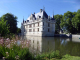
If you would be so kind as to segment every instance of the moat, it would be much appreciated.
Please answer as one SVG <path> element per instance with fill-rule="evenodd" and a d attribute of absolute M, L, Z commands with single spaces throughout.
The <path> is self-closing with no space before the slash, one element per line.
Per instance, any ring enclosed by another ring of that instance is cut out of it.
<path fill-rule="evenodd" d="M 55 37 L 34 37 L 28 36 L 23 38 L 25 39 L 23 40 L 29 40 L 30 42 L 29 51 L 35 55 L 38 54 L 40 54 L 53 51 L 58 50 L 59 50 L 62 55 L 69 54 L 73 56 L 80 56 L 80 39 L 78 38 L 73 38 L 75 39 L 69 38 Z"/>

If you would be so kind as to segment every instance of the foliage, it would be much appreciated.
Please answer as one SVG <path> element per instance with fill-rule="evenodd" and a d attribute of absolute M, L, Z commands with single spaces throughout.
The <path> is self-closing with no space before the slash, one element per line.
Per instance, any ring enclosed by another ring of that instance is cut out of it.
<path fill-rule="evenodd" d="M 25 59 L 32 60 L 33 58 L 31 54 L 30 55 L 28 48 L 23 48 L 23 49 L 19 47 L 21 46 L 18 46 L 14 45 L 13 47 L 9 49 L 10 48 L 6 48 L 3 46 L 4 47 L 0 46 L 0 57 L 4 57 L 3 56 L 7 58 L 5 59 L 12 60 L 20 59 L 23 60 L 27 60 Z M 7 51 L 7 55 L 6 53 Z"/>
<path fill-rule="evenodd" d="M 80 57 L 71 56 L 67 54 L 63 56 L 60 54 L 58 50 L 48 53 L 44 53 L 40 55 L 38 55 L 35 57 L 30 53 L 28 48 L 21 48 L 21 45 L 19 46 L 15 44 L 12 44 L 14 45 L 10 48 L 9 48 L 4 45 L 5 46 L 0 45 L 0 57 L 5 57 L 6 60 L 76 60 L 74 59 L 79 60 L 80 58 Z"/>
<path fill-rule="evenodd" d="M 59 34 L 61 28 L 60 25 L 63 15 L 58 15 L 58 14 L 54 16 L 54 17 L 56 21 L 55 28 L 56 32 L 57 30 Z"/>
<path fill-rule="evenodd" d="M 4 14 L 1 18 L 1 20 L 2 20 L 6 21 L 7 25 L 11 26 L 8 28 L 11 34 L 12 33 L 16 33 L 17 29 L 17 17 L 10 13 L 8 13 Z"/>
<path fill-rule="evenodd" d="M 63 30 L 68 32 L 69 33 L 80 33 L 80 8 L 77 12 L 73 12 L 67 11 L 68 12 L 64 13 L 63 18 L 61 21 L 61 24 L 60 25 Z"/>
<path fill-rule="evenodd" d="M 53 58 L 60 59 L 63 57 L 60 55 L 58 50 L 57 50 L 55 51 L 54 51 L 50 53 L 44 53 L 40 55 L 37 55 L 36 58 L 38 60 L 46 60 L 47 59 L 48 60 Z"/>
<path fill-rule="evenodd" d="M 76 56 L 75 58 L 75 56 L 71 56 L 68 54 L 66 54 L 66 56 L 65 54 L 61 60 L 80 60 L 80 57 Z"/>
<path fill-rule="evenodd" d="M 21 33 L 21 29 L 19 28 L 17 28 L 17 33 Z"/>
<path fill-rule="evenodd" d="M 80 14 L 80 9 L 78 9 L 77 13 Z"/>
<path fill-rule="evenodd" d="M 75 17 L 72 18 L 72 24 L 74 28 L 76 28 L 79 33 L 80 33 L 80 14 L 76 14 Z"/>
<path fill-rule="evenodd" d="M 72 32 L 73 28 L 72 23 L 71 21 L 73 17 L 73 13 L 69 11 L 68 10 L 65 14 L 64 12 L 63 20 L 61 20 L 61 27 L 64 28 L 64 26 L 66 30 L 67 29 L 69 33 L 71 32 L 72 34 L 73 30 Z"/>
<path fill-rule="evenodd" d="M 9 38 L 5 39 L 0 37 L 0 57 L 5 57 L 5 59 L 10 60 L 17 60 L 15 59 L 20 60 L 18 59 L 25 60 L 34 60 L 33 54 L 32 56 L 31 53 L 30 53 L 28 48 L 24 46 L 27 46 L 25 44 L 29 44 L 29 42 L 27 41 L 24 45 L 24 43 L 25 42 L 21 41 L 22 42 L 19 46 L 17 43 L 16 39 L 14 40 L 10 40 Z M 28 43 L 27 43 L 27 42 L 28 42 Z"/>
<path fill-rule="evenodd" d="M 9 25 L 6 25 L 6 22 L 8 21 L 0 20 L 0 32 L 1 36 L 6 36 L 9 32 L 8 27 L 9 29 Z"/>

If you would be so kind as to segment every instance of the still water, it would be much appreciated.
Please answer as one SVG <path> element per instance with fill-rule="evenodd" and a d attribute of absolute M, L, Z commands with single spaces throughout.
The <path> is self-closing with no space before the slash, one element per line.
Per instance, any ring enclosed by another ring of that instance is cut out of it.
<path fill-rule="evenodd" d="M 65 55 L 65 54 L 69 54 L 73 56 L 80 56 L 80 39 L 78 38 L 72 38 L 74 39 L 70 38 L 66 38 L 56 37 L 33 37 L 29 36 L 25 37 L 24 35 L 24 39 L 26 40 L 30 40 L 31 42 L 29 47 L 29 51 L 34 54 L 37 55 L 35 54 L 40 54 L 53 51 L 58 50 L 60 51 L 60 54 Z"/>

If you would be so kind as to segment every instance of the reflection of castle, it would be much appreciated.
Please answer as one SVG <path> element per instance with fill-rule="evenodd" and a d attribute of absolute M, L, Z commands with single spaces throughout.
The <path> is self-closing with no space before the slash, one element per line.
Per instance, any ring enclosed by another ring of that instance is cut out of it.
<path fill-rule="evenodd" d="M 46 12 L 44 11 L 46 10 L 40 9 L 40 12 L 35 14 L 35 13 L 30 15 L 26 21 L 23 20 L 23 23 L 21 25 L 21 31 L 22 35 L 30 36 L 28 35 L 32 36 L 30 35 L 39 36 L 54 36 L 55 30 L 55 23 L 54 14 L 52 17 L 48 16 Z"/>
<path fill-rule="evenodd" d="M 51 51 L 55 50 L 55 41 L 53 37 L 33 37 L 27 36 L 27 40 L 31 40 L 31 43 L 29 48 L 30 52 L 38 53 L 42 53 Z M 54 40 L 51 40 L 52 39 Z"/>

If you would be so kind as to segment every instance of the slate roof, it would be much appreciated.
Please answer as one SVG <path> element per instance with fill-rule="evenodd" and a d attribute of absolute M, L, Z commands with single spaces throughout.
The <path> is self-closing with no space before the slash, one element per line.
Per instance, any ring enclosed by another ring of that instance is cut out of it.
<path fill-rule="evenodd" d="M 36 19 L 39 15 L 39 18 L 42 18 L 43 16 L 48 19 L 48 16 L 46 12 L 42 10 L 42 12 L 39 12 L 35 14 L 32 14 L 32 16 Z M 30 20 L 31 15 L 30 15 L 27 20 Z"/>

